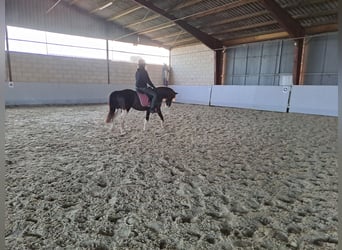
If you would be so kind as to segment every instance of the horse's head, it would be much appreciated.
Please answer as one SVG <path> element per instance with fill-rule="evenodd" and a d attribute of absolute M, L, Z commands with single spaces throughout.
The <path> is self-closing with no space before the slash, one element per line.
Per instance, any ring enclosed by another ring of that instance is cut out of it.
<path fill-rule="evenodd" d="M 158 87 L 157 89 L 157 93 L 159 97 L 161 97 L 162 100 L 165 100 L 166 106 L 169 107 L 170 107 L 173 101 L 174 101 L 177 94 L 173 89 L 166 87 Z"/>
<path fill-rule="evenodd" d="M 166 101 L 166 106 L 169 107 L 170 107 L 173 101 L 175 101 L 175 98 L 177 94 L 178 93 L 174 92 L 174 95 L 167 98 L 166 97 L 165 103 Z"/>

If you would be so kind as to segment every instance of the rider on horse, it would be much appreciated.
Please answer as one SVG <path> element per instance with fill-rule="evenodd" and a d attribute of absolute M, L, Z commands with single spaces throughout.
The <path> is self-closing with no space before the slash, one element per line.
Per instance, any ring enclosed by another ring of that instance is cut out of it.
<path fill-rule="evenodd" d="M 135 75 L 136 79 L 136 88 L 137 92 L 144 93 L 151 97 L 152 97 L 150 108 L 150 112 L 152 113 L 156 112 L 155 109 L 157 94 L 155 90 L 156 88 L 153 84 L 145 68 L 145 62 L 143 59 L 139 59 L 138 64 L 138 68 Z M 147 86 L 149 85 L 150 87 Z"/>

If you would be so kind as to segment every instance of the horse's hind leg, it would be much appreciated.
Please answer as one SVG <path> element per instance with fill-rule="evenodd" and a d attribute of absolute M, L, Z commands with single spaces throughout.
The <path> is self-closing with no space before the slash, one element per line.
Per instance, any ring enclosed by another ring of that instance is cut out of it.
<path fill-rule="evenodd" d="M 126 116 L 128 113 L 128 111 L 126 110 L 122 110 L 121 119 L 120 133 L 123 134 L 125 134 L 124 128 L 124 124 Z"/>
<path fill-rule="evenodd" d="M 145 131 L 146 129 L 146 125 L 149 120 L 150 112 L 149 108 L 146 112 L 146 116 L 144 122 L 143 130 Z"/>
<path fill-rule="evenodd" d="M 113 131 L 115 127 L 114 125 L 115 121 L 115 119 L 117 116 L 117 111 L 114 111 L 113 118 L 112 117 L 112 122 L 111 131 Z"/>

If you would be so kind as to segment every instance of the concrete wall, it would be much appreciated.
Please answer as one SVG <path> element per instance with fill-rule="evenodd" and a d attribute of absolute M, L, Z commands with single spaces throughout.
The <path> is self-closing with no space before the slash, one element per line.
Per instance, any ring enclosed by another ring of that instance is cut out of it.
<path fill-rule="evenodd" d="M 170 83 L 177 85 L 214 85 L 215 59 L 215 55 L 213 51 L 204 45 L 200 44 L 198 45 L 188 46 L 177 48 L 171 50 L 171 72 Z"/>
<path fill-rule="evenodd" d="M 12 78 L 13 82 L 50 83 L 84 83 L 107 84 L 107 64 L 106 60 L 93 59 L 77 58 L 57 56 L 52 56 L 24 53 L 10 52 L 10 57 L 12 73 Z M 137 67 L 135 63 L 110 61 L 110 84 L 125 84 L 130 85 L 135 83 L 135 72 Z M 151 79 L 156 85 L 162 85 L 162 65 L 146 65 Z M 9 80 L 8 71 L 7 72 L 7 81 Z"/>

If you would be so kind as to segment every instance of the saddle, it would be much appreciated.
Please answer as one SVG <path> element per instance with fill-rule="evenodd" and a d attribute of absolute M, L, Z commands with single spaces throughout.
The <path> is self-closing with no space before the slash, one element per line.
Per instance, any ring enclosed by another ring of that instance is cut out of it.
<path fill-rule="evenodd" d="M 150 105 L 150 99 L 148 95 L 143 93 L 137 92 L 140 102 L 140 104 L 144 107 L 149 107 Z"/>

